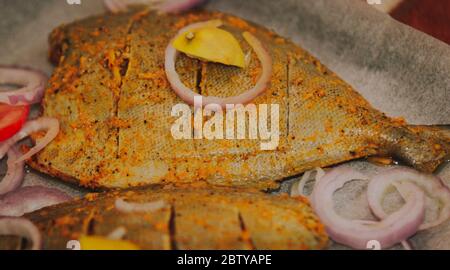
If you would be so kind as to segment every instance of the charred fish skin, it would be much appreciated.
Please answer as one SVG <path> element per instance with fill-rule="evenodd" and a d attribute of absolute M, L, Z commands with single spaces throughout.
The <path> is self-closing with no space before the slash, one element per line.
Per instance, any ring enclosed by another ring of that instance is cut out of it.
<path fill-rule="evenodd" d="M 85 235 L 106 237 L 117 228 L 125 228 L 125 238 L 143 249 L 159 250 L 182 249 L 194 250 L 199 249 L 229 249 L 238 250 L 261 249 L 322 249 L 327 247 L 328 241 L 323 225 L 319 221 L 308 204 L 301 198 L 290 198 L 286 196 L 264 194 L 258 191 L 227 188 L 195 187 L 183 186 L 171 187 L 165 186 L 164 188 L 158 187 L 117 191 L 88 195 L 86 198 L 56 206 L 46 208 L 25 216 L 37 225 L 43 235 L 45 249 L 55 250 L 66 249 L 67 241 L 76 240 Z M 137 212 L 125 213 L 115 207 L 115 201 L 119 198 L 132 203 L 145 203 L 162 200 L 167 206 L 151 212 Z M 0 249 L 15 247 L 17 238 L 0 237 Z"/>
<path fill-rule="evenodd" d="M 349 85 L 308 53 L 291 42 L 263 28 L 233 16 L 217 12 L 200 12 L 174 16 L 159 15 L 143 10 L 137 10 L 127 13 L 94 17 L 57 28 L 50 36 L 50 58 L 58 64 L 51 79 L 42 104 L 44 115 L 59 118 L 62 130 L 54 142 L 28 162 L 35 169 L 90 188 L 121 188 L 154 184 L 204 181 L 216 185 L 250 187 L 263 190 L 277 188 L 278 181 L 316 167 L 324 167 L 354 159 L 374 155 L 392 155 L 423 171 L 432 172 L 445 158 L 449 151 L 449 146 L 440 139 L 409 128 L 406 124 L 389 118 L 375 109 Z M 170 133 L 171 126 L 176 119 L 170 116 L 172 106 L 182 102 L 171 89 L 164 74 L 164 50 L 177 31 L 188 24 L 213 19 L 220 19 L 225 23 L 223 27 L 237 38 L 246 54 L 250 54 L 249 67 L 242 69 L 211 63 L 206 63 L 181 55 L 177 63 L 177 70 L 186 85 L 204 95 L 230 96 L 238 94 L 253 86 L 261 71 L 260 62 L 242 37 L 242 32 L 249 31 L 262 41 L 273 58 L 273 72 L 270 87 L 252 102 L 256 104 L 278 104 L 280 108 L 280 144 L 274 151 L 261 151 L 259 140 L 175 140 Z"/>

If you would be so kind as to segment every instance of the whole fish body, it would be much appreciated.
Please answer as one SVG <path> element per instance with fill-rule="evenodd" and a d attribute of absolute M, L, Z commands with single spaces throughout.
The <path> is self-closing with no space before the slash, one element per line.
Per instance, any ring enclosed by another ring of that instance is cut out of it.
<path fill-rule="evenodd" d="M 307 203 L 301 198 L 291 198 L 280 195 L 268 195 L 257 191 L 238 188 L 212 188 L 208 186 L 192 188 L 192 186 L 170 186 L 145 188 L 89 194 L 85 198 L 45 208 L 23 216 L 36 224 L 43 236 L 43 249 L 56 250 L 64 250 L 70 247 L 70 241 L 79 241 L 83 236 L 107 238 L 119 228 L 124 232 L 123 239 L 136 245 L 141 249 L 166 250 L 170 249 L 193 250 L 227 249 L 234 250 L 265 249 L 323 249 L 329 244 L 324 227 L 318 220 Z M 122 200 L 134 205 L 157 203 L 162 206 L 152 210 L 140 211 L 125 211 L 117 207 L 116 200 Z M 20 237 L 0 236 L 0 249 L 27 249 Z"/>
<path fill-rule="evenodd" d="M 277 188 L 279 180 L 296 175 L 315 167 L 324 167 L 350 160 L 375 155 L 392 156 L 422 171 L 432 172 L 448 155 L 448 144 L 433 136 L 425 135 L 398 119 L 391 119 L 375 109 L 355 90 L 300 47 L 268 30 L 236 17 L 217 12 L 199 12 L 180 15 L 163 15 L 137 9 L 126 13 L 93 17 L 56 28 L 50 36 L 50 59 L 57 65 L 48 85 L 43 102 L 43 115 L 58 118 L 62 128 L 57 138 L 41 152 L 27 162 L 34 168 L 45 173 L 91 188 L 121 188 L 154 184 L 206 181 L 215 185 L 250 187 L 260 189 Z M 224 24 L 223 28 L 234 35 L 249 58 L 248 66 L 243 69 L 212 63 L 205 63 L 182 54 L 175 64 L 184 84 L 205 96 L 211 95 L 223 97 L 233 96 L 253 87 L 262 68 L 256 55 L 242 37 L 244 30 L 253 33 L 265 46 L 273 59 L 273 72 L 269 88 L 251 103 L 257 104 L 278 104 L 280 109 L 279 129 L 280 141 L 276 150 L 262 151 L 258 140 L 209 140 L 205 139 L 177 140 L 172 137 L 171 128 L 176 119 L 170 115 L 172 106 L 183 102 L 170 87 L 164 71 L 164 53 L 168 44 L 181 28 L 192 23 L 220 18 Z"/>

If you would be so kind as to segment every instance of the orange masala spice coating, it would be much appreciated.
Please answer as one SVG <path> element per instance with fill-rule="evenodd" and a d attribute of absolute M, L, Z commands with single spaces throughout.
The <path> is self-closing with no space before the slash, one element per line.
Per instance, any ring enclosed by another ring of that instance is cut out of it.
<path fill-rule="evenodd" d="M 35 169 L 90 188 L 122 188 L 162 183 L 195 183 L 202 181 L 211 184 L 269 189 L 278 187 L 277 181 L 315 167 L 323 167 L 353 159 L 370 156 L 391 156 L 424 171 L 433 171 L 449 152 L 448 141 L 437 138 L 440 133 L 414 129 L 400 119 L 391 119 L 375 109 L 351 87 L 300 47 L 268 30 L 239 18 L 218 12 L 199 12 L 169 16 L 138 9 L 116 15 L 101 15 L 59 27 L 50 36 L 50 58 L 57 66 L 51 78 L 42 104 L 44 115 L 58 118 L 61 124 L 61 131 L 58 138 L 28 162 Z M 171 128 L 176 119 L 170 115 L 172 106 L 182 102 L 168 84 L 164 70 L 164 51 L 169 42 L 181 28 L 192 23 L 220 18 L 224 23 L 223 29 L 234 35 L 250 60 L 244 69 L 213 63 L 204 63 L 181 54 L 176 63 L 177 71 L 185 85 L 204 95 L 213 95 L 222 97 L 238 95 L 254 85 L 261 73 L 261 65 L 252 49 L 242 36 L 243 31 L 249 31 L 261 41 L 273 59 L 273 71 L 270 85 L 263 94 L 251 102 L 255 104 L 279 104 L 280 143 L 274 151 L 261 151 L 259 140 L 177 140 L 172 137 Z"/>

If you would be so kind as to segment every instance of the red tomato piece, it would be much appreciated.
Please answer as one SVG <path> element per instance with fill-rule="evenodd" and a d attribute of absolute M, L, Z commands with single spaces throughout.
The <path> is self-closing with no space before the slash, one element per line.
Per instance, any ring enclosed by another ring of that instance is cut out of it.
<path fill-rule="evenodd" d="M 6 104 L 0 103 L 0 142 L 4 141 L 10 138 L 20 131 L 20 130 L 26 121 L 29 113 L 30 107 L 29 105 L 21 106 L 11 106 Z"/>

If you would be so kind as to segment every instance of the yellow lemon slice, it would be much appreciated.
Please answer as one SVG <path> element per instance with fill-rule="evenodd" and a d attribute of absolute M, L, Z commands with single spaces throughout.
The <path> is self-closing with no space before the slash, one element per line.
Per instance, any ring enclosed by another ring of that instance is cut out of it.
<path fill-rule="evenodd" d="M 140 248 L 136 245 L 128 241 L 122 240 L 111 240 L 107 238 L 98 236 L 81 236 L 79 240 L 81 247 L 82 250 L 139 250 Z"/>
<path fill-rule="evenodd" d="M 239 43 L 232 34 L 224 30 L 214 27 L 205 27 L 188 31 L 176 37 L 173 43 L 174 48 L 186 54 L 191 57 L 206 61 L 220 63 L 227 65 L 235 66 L 243 68 L 245 67 L 245 57 Z"/>

